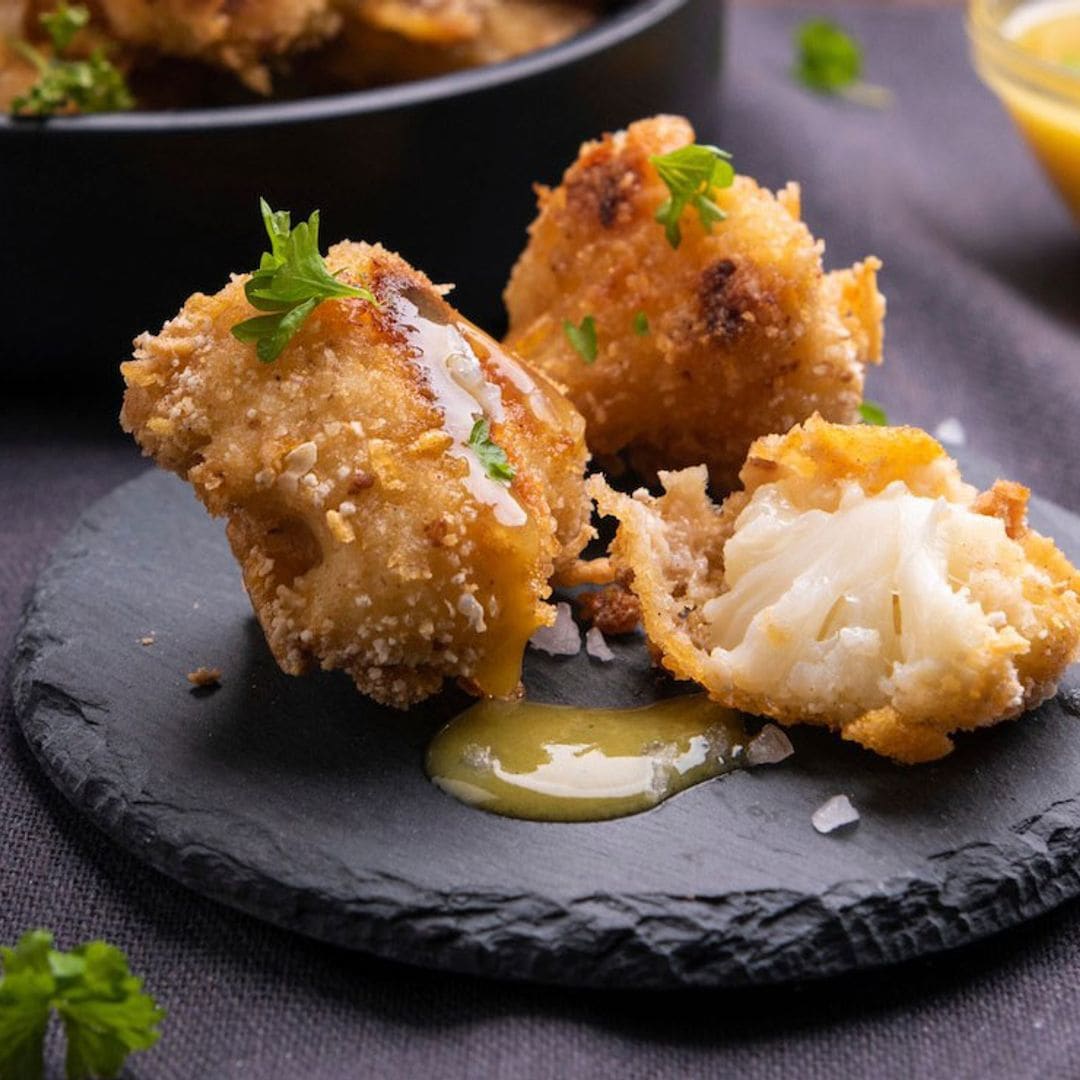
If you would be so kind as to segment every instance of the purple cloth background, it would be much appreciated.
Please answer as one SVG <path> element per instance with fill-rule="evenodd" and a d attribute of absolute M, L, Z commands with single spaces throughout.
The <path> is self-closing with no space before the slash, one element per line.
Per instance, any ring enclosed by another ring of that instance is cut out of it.
<path fill-rule="evenodd" d="M 309 942 L 187 893 L 113 846 L 73 812 L 39 772 L 12 719 L 4 658 L 0 712 L 0 941 L 11 941 L 27 926 L 51 926 L 65 946 L 100 935 L 121 945 L 169 1013 L 160 1046 L 131 1060 L 126 1076 L 141 1078 L 337 1077 L 352 1076 L 523 1077 L 736 1075 L 755 1078 L 1080 1076 L 1080 909 L 1075 904 L 979 946 L 881 973 L 771 991 L 670 994 L 600 993 L 507 985 L 407 968 Z M 889 298 L 887 364 L 870 376 L 869 396 L 886 404 L 893 418 L 933 426 L 947 415 L 962 419 L 972 447 L 1042 493 L 1080 511 L 1075 467 L 1080 439 L 1080 239 L 994 102 L 970 72 L 960 11 L 900 11 L 842 8 L 837 11 L 868 45 L 868 77 L 896 90 L 895 107 L 880 114 L 804 94 L 788 80 L 790 30 L 801 12 L 737 9 L 731 17 L 725 130 L 698 134 L 734 150 L 738 167 L 775 186 L 794 176 L 804 183 L 804 215 L 815 232 L 828 238 L 827 263 L 836 266 L 873 251 L 887 263 L 882 281 Z M 39 404 L 9 399 L 0 404 L 0 642 L 6 653 L 23 598 L 48 551 L 85 505 L 144 466 L 113 426 L 116 400 Z"/>

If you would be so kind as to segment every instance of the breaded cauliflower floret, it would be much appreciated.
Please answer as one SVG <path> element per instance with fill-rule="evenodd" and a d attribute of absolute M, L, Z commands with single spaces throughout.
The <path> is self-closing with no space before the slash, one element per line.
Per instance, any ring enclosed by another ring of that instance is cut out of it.
<path fill-rule="evenodd" d="M 934 760 L 951 752 L 951 733 L 995 724 L 1036 706 L 1053 694 L 1066 666 L 1080 655 L 1080 576 L 1057 548 L 1026 525 L 1027 489 L 1002 480 L 981 496 L 962 481 L 957 466 L 931 437 L 916 429 L 834 425 L 815 417 L 785 435 L 762 438 L 753 445 L 741 475 L 744 487 L 717 508 L 706 495 L 706 473 L 701 467 L 661 475 L 666 495 L 617 495 L 599 477 L 590 483 L 602 511 L 620 519 L 612 551 L 616 567 L 632 572 L 647 634 L 675 676 L 696 680 L 722 703 L 790 723 L 819 723 L 874 751 L 906 763 Z"/>
<path fill-rule="evenodd" d="M 506 697 L 518 691 L 523 650 L 533 630 L 554 620 L 548 581 L 554 569 L 571 564 L 591 534 L 583 476 L 586 457 L 581 417 L 542 376 L 531 374 L 500 346 L 457 314 L 425 276 L 382 247 L 344 242 L 329 250 L 327 267 L 343 281 L 370 286 L 379 306 L 359 298 L 320 303 L 274 363 L 260 364 L 253 347 L 232 337 L 231 327 L 252 315 L 241 275 L 214 296 L 195 294 L 159 334 L 138 338 L 134 360 L 121 366 L 127 387 L 121 420 L 149 456 L 187 480 L 211 513 L 228 518 L 227 534 L 271 650 L 284 671 L 300 675 L 314 664 L 348 671 L 362 693 L 402 708 L 437 691 L 445 678 L 460 677 L 475 693 Z M 478 417 L 488 419 L 491 441 L 504 451 L 514 472 L 512 483 L 491 475 L 469 441 Z"/>
<path fill-rule="evenodd" d="M 331 0 L 98 0 L 109 30 L 119 43 L 151 50 L 164 55 L 201 60 L 234 71 L 250 88 L 260 93 L 270 93 L 272 79 L 267 64 L 275 58 L 315 46 L 335 35 L 342 22 Z"/>
<path fill-rule="evenodd" d="M 649 159 L 694 143 L 694 130 L 682 117 L 662 116 L 633 123 L 627 130 L 584 145 L 557 189 L 538 188 L 540 211 L 505 293 L 510 325 L 506 343 L 562 384 L 586 418 L 589 449 L 603 456 L 626 450 L 633 465 L 643 472 L 706 463 L 714 487 L 730 491 L 751 441 L 762 434 L 785 431 L 816 411 L 832 421 L 854 422 L 861 399 L 864 365 L 880 362 L 885 302 L 876 286 L 877 258 L 826 275 L 822 268 L 823 246 L 800 220 L 799 189 L 792 183 L 775 196 L 744 175 L 715 193 L 714 201 L 728 216 L 706 233 L 692 209 L 681 214 L 682 242 L 673 250 L 654 216 L 669 194 Z M 587 364 L 566 338 L 564 320 L 578 326 L 587 315 L 594 318 L 598 345 L 596 361 Z"/>

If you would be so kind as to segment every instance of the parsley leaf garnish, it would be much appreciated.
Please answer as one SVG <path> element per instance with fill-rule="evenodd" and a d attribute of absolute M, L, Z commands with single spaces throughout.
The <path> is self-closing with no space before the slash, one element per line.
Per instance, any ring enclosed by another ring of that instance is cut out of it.
<path fill-rule="evenodd" d="M 87 59 L 64 59 L 63 55 L 70 46 L 79 30 L 88 24 L 90 16 L 87 7 L 62 2 L 55 11 L 42 14 L 40 19 L 52 42 L 56 54 L 50 59 L 26 42 L 15 42 L 15 48 L 39 70 L 38 81 L 25 93 L 16 97 L 11 104 L 12 113 L 19 116 L 43 116 L 66 112 L 88 113 L 125 110 L 133 107 L 134 101 L 122 74 L 107 58 L 102 48 L 95 48 Z"/>
<path fill-rule="evenodd" d="M 644 336 L 649 333 L 650 327 L 649 321 L 647 315 L 644 310 L 640 310 L 634 315 L 633 325 L 634 331 L 637 336 Z"/>
<path fill-rule="evenodd" d="M 861 47 L 855 38 L 834 22 L 824 19 L 810 19 L 799 25 L 795 31 L 796 58 L 793 77 L 808 88 L 819 93 L 843 96 L 857 103 L 873 107 L 886 107 L 891 101 L 891 92 L 883 87 L 863 82 L 861 77 L 863 60 Z"/>
<path fill-rule="evenodd" d="M 594 316 L 585 315 L 578 327 L 569 320 L 564 320 L 563 327 L 565 335 L 571 345 L 578 353 L 586 364 L 592 365 L 596 360 L 598 353 L 598 342 Z"/>
<path fill-rule="evenodd" d="M 260 208 L 272 250 L 263 253 L 259 267 L 245 284 L 245 294 L 252 307 L 272 314 L 250 318 L 232 326 L 232 335 L 243 342 L 256 342 L 256 354 L 266 364 L 274 361 L 317 306 L 324 300 L 353 297 L 377 303 L 375 296 L 368 288 L 346 285 L 329 272 L 318 248 L 319 211 L 314 211 L 308 220 L 292 228 L 289 211 L 273 211 L 265 199 L 260 199 Z"/>
<path fill-rule="evenodd" d="M 67 49 L 80 29 L 88 25 L 90 16 L 89 9 L 81 5 L 70 5 L 63 0 L 55 11 L 41 14 L 40 21 L 46 30 L 57 52 L 62 53 Z"/>
<path fill-rule="evenodd" d="M 655 220 L 664 226 L 667 239 L 672 248 L 678 248 L 681 242 L 680 217 L 687 204 L 695 208 L 705 233 L 710 232 L 713 224 L 725 219 L 727 215 L 711 200 L 714 190 L 731 186 L 735 175 L 729 153 L 713 146 L 692 144 L 663 155 L 654 155 L 648 158 L 669 190 L 669 197 L 656 211 Z"/>
<path fill-rule="evenodd" d="M 89 942 L 67 953 L 53 949 L 53 935 L 41 929 L 25 933 L 14 948 L 0 948 L 3 976 L 0 980 L 0 1076 L 31 1080 L 40 1080 L 43 1073 L 43 1047 L 51 1011 L 57 1012 L 67 1037 L 66 1074 L 68 1080 L 117 1076 L 129 1053 L 154 1046 L 160 1034 L 156 1027 L 166 1015 L 142 989 L 142 980 L 131 975 L 124 953 L 103 941 Z"/>
<path fill-rule="evenodd" d="M 865 423 L 877 426 L 888 426 L 889 422 L 885 409 L 881 405 L 869 400 L 865 400 L 859 405 L 858 409 L 861 419 Z"/>
<path fill-rule="evenodd" d="M 489 422 L 485 417 L 478 417 L 471 430 L 467 445 L 477 456 L 490 479 L 510 483 L 514 478 L 516 470 L 510 463 L 504 450 L 491 440 Z"/>

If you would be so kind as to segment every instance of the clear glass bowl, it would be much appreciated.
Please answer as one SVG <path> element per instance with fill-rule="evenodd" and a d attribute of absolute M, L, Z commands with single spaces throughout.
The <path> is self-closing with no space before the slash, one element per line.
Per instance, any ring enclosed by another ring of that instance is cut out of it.
<path fill-rule="evenodd" d="M 1047 174 L 1061 194 L 1076 220 L 1080 224 L 1080 66 L 1044 59 L 1018 44 L 1013 38 L 1026 15 L 1070 11 L 1080 17 L 1080 4 L 1065 0 L 969 0 L 968 27 L 974 63 L 979 75 L 998 95 Z"/>

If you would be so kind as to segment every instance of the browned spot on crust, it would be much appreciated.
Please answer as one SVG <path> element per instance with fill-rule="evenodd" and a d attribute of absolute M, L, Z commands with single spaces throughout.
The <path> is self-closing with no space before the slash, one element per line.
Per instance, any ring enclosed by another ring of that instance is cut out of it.
<path fill-rule="evenodd" d="M 756 322 L 768 325 L 775 321 L 777 305 L 775 299 L 762 289 L 752 270 L 725 258 L 713 263 L 702 272 L 699 280 L 698 295 L 701 317 L 708 336 L 726 341 L 733 339 L 750 323 Z"/>
<path fill-rule="evenodd" d="M 751 467 L 770 472 L 776 471 L 779 467 L 778 461 L 754 456 L 747 457 L 746 467 Z"/>
<path fill-rule="evenodd" d="M 1019 483 L 998 479 L 990 489 L 978 495 L 973 505 L 973 509 L 980 514 L 999 517 L 1005 524 L 1007 535 L 1014 540 L 1022 538 L 1027 533 L 1027 508 L 1030 491 Z"/>
<path fill-rule="evenodd" d="M 567 205 L 572 213 L 586 217 L 595 217 L 605 229 L 629 221 L 632 216 L 631 199 L 641 184 L 641 176 L 633 166 L 613 155 L 610 146 L 606 144 L 598 148 L 591 159 L 583 163 L 566 184 Z"/>
<path fill-rule="evenodd" d="M 362 470 L 356 470 L 351 479 L 348 486 L 348 493 L 353 494 L 357 494 L 370 488 L 374 485 L 375 481 L 374 476 Z"/>
<path fill-rule="evenodd" d="M 641 622 L 641 607 L 639 599 L 624 584 L 619 583 L 594 592 L 583 593 L 577 600 L 578 611 L 582 618 L 601 631 L 605 636 L 632 633 Z"/>
<path fill-rule="evenodd" d="M 442 517 L 429 522 L 424 527 L 424 533 L 434 547 L 446 546 L 446 541 L 451 529 L 451 524 L 446 518 Z"/>

